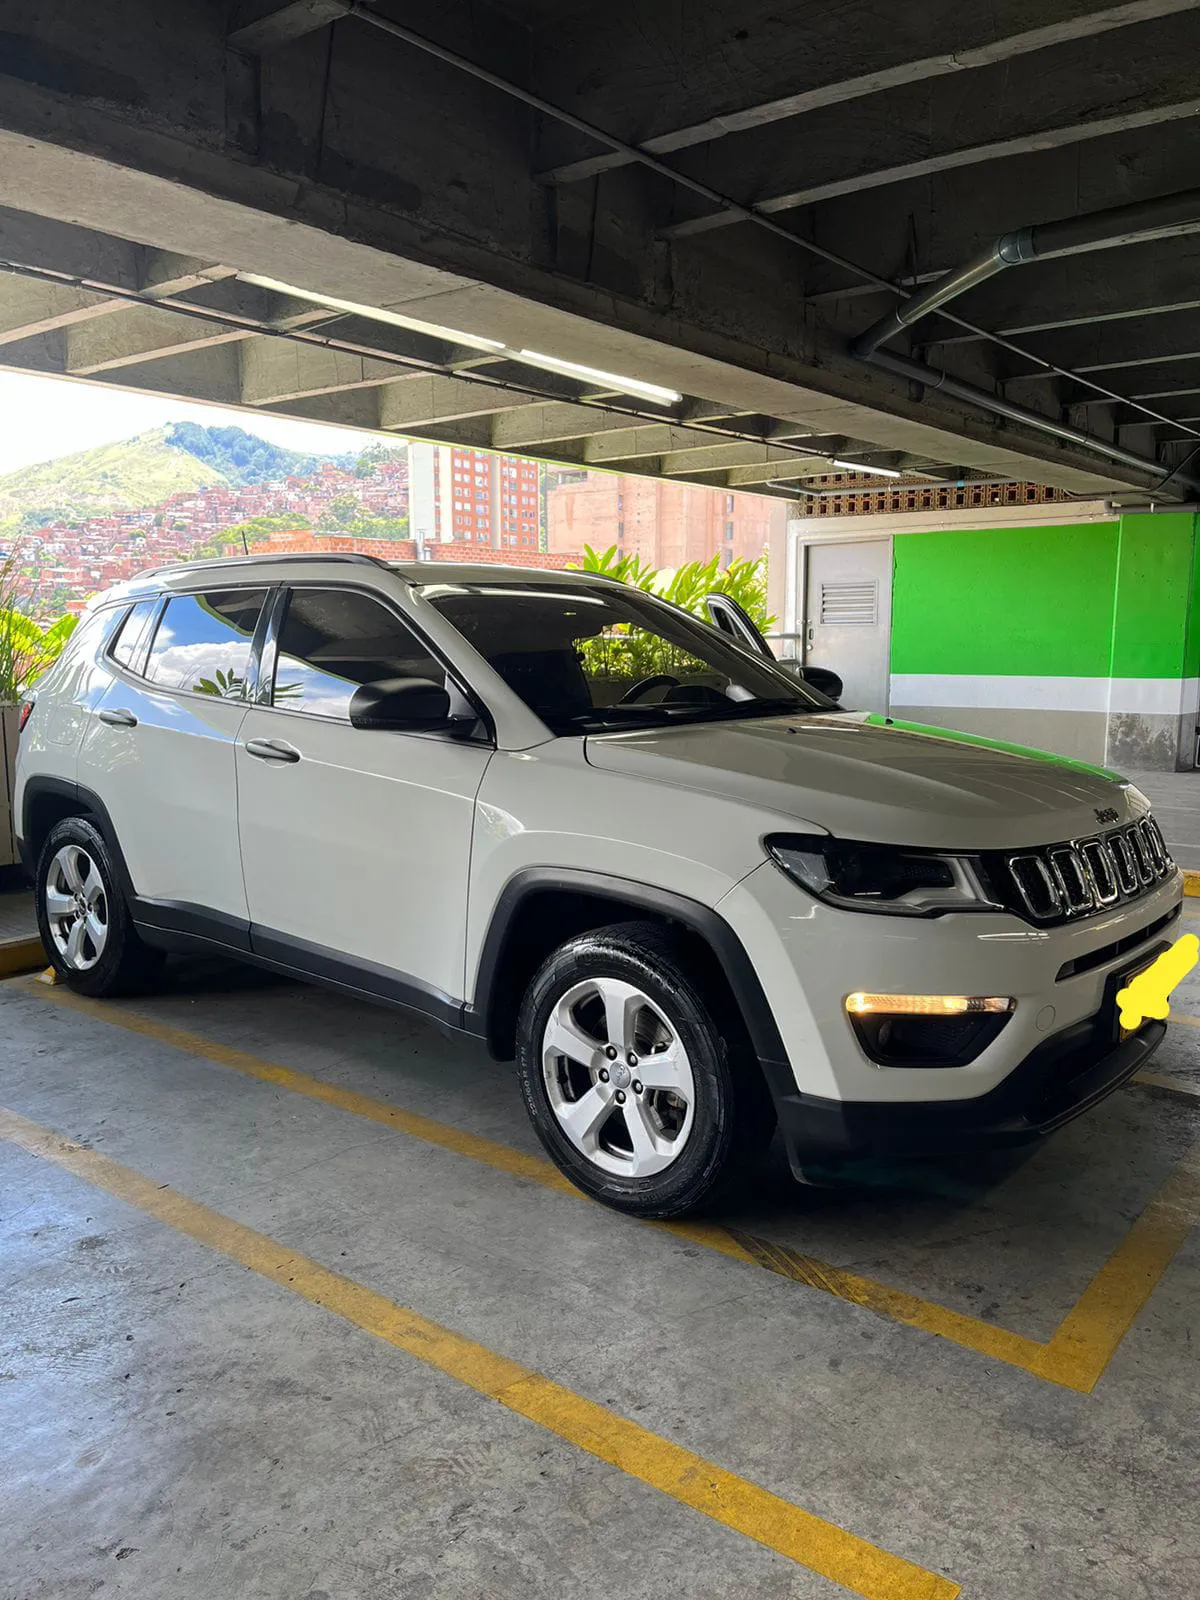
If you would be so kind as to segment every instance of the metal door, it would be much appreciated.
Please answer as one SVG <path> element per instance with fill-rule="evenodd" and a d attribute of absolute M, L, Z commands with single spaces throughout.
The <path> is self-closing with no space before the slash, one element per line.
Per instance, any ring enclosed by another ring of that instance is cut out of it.
<path fill-rule="evenodd" d="M 849 709 L 886 713 L 888 707 L 892 553 L 889 538 L 867 541 L 806 544 L 803 559 L 805 664 L 834 670 L 843 680 L 842 704 Z"/>

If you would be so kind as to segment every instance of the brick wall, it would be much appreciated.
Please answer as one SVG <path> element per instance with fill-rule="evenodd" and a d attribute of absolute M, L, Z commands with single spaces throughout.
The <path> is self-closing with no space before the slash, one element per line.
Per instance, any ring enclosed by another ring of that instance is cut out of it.
<path fill-rule="evenodd" d="M 481 546 L 470 541 L 448 541 L 427 546 L 427 558 L 441 562 L 462 562 L 478 564 L 491 564 L 550 570 L 564 570 L 570 564 L 582 564 L 582 555 L 577 551 L 545 552 L 515 548 L 499 549 Z"/>

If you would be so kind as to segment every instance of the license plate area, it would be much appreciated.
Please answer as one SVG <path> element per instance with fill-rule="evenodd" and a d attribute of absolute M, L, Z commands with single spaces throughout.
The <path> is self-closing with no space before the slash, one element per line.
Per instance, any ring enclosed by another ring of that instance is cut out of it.
<path fill-rule="evenodd" d="M 1172 947 L 1168 941 L 1160 941 L 1127 962 L 1110 974 L 1106 981 L 1101 1015 L 1104 1020 L 1104 1027 L 1112 1043 L 1118 1044 L 1140 1032 L 1149 1019 L 1144 1018 L 1135 1029 L 1123 1029 L 1120 1024 L 1117 993 L 1156 961 L 1158 957 Z"/>

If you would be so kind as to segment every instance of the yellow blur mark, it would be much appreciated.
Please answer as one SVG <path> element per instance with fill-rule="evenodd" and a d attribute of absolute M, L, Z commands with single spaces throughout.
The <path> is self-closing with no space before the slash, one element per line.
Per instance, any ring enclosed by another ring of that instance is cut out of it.
<path fill-rule="evenodd" d="M 0 1107 L 0 1137 L 34 1156 L 50 1162 L 439 1371 L 596 1458 L 868 1600 L 956 1600 L 960 1585 L 872 1544 L 500 1354 L 437 1323 L 146 1176 Z"/>
<path fill-rule="evenodd" d="M 1194 933 L 1181 936 L 1170 949 L 1164 952 L 1148 967 L 1134 977 L 1128 985 L 1117 993 L 1121 1029 L 1133 1031 L 1147 1018 L 1165 1020 L 1169 1014 L 1169 997 L 1173 990 L 1200 960 L 1200 941 Z"/>
<path fill-rule="evenodd" d="M 643 1224 L 746 1265 L 752 1265 L 1063 1386 L 1085 1392 L 1091 1391 L 1196 1217 L 1181 1228 L 1149 1234 L 1138 1226 L 1171 1191 L 1172 1178 L 1150 1203 L 1049 1342 L 1043 1342 L 803 1254 L 789 1247 L 704 1220 L 681 1220 Z M 378 1124 L 454 1154 L 580 1200 L 587 1200 L 549 1161 L 221 1043 L 117 1005 L 83 998 L 64 986 L 47 993 L 18 978 L 13 985 L 28 994 Z M 1172 1200 L 1168 1207 L 1174 1218 L 1179 1210 Z"/>

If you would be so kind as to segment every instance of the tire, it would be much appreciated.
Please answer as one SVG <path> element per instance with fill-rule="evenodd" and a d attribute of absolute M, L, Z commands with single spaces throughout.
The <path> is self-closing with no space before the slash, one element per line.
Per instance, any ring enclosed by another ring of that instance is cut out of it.
<path fill-rule="evenodd" d="M 530 983 L 517 1022 L 517 1069 L 526 1107 L 540 1140 L 557 1167 L 586 1194 L 618 1210 L 644 1218 L 677 1217 L 702 1207 L 761 1157 L 774 1129 L 775 1113 L 739 1018 L 719 1015 L 701 999 L 699 974 L 691 970 L 680 941 L 659 924 L 634 922 L 600 928 L 572 938 L 552 953 Z"/>
<path fill-rule="evenodd" d="M 52 828 L 42 848 L 36 871 L 35 896 L 39 933 L 59 980 L 78 993 L 96 998 L 131 993 L 147 986 L 162 968 L 163 954 L 146 946 L 137 935 L 108 847 L 95 825 L 82 817 L 64 819 Z"/>

